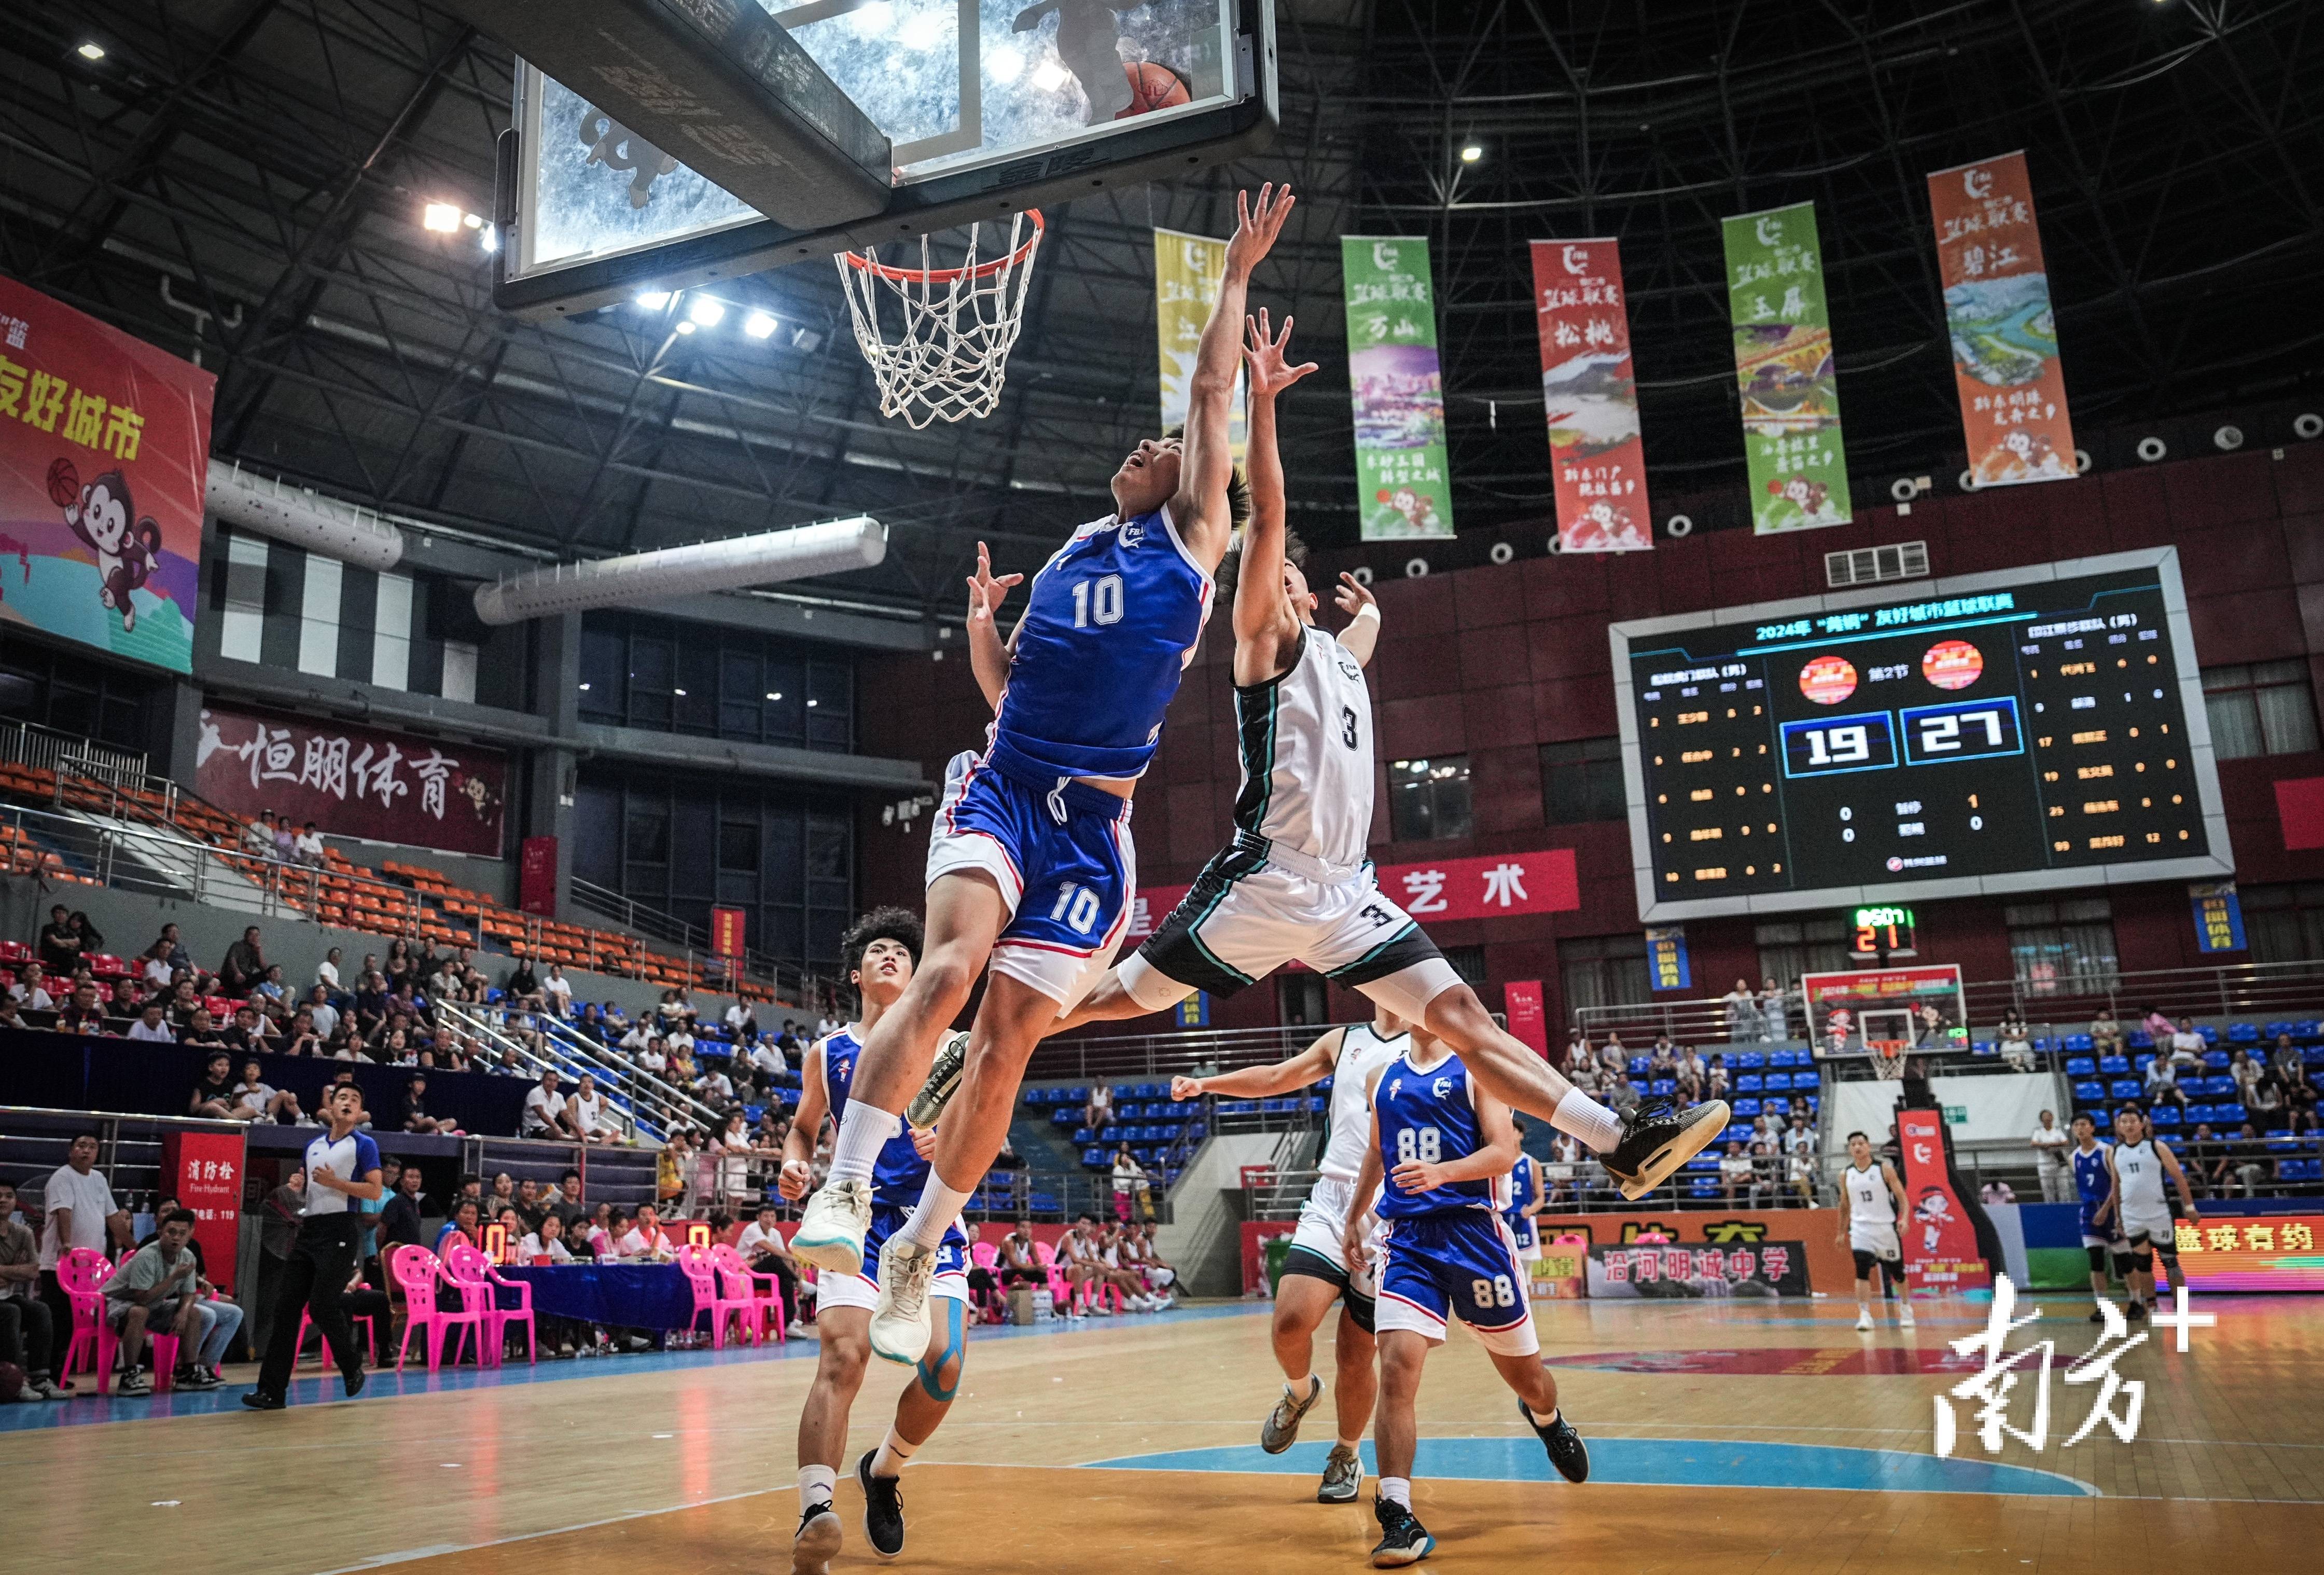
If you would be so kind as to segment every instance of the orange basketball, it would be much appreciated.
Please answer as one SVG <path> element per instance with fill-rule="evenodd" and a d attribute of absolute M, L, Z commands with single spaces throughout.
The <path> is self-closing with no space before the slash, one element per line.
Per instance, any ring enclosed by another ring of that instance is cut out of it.
<path fill-rule="evenodd" d="M 1123 65 L 1133 98 L 1130 107 L 1119 112 L 1115 118 L 1125 118 L 1157 109 L 1187 104 L 1192 97 L 1186 82 L 1169 68 L 1151 62 L 1135 62 Z"/>

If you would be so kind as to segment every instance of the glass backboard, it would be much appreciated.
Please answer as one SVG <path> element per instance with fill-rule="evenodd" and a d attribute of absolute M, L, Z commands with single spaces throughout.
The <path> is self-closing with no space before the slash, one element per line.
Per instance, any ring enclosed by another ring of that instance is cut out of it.
<path fill-rule="evenodd" d="M 504 308 L 530 315 L 588 310 L 645 288 L 678 288 L 953 227 L 1114 185 L 1174 177 L 1264 145 L 1277 121 L 1270 0 L 756 0 L 893 144 L 890 203 L 884 213 L 855 226 L 811 233 L 784 229 L 664 151 L 635 136 L 577 92 L 521 62 L 512 132 L 503 141 L 501 217 L 508 230 L 495 295 Z"/>

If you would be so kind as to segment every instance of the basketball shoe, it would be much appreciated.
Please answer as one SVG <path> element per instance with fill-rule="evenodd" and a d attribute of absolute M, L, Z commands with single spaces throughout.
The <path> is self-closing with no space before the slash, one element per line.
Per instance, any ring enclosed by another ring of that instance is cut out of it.
<path fill-rule="evenodd" d="M 1670 1096 L 1658 1096 L 1640 1102 L 1624 1122 L 1621 1138 L 1616 1148 L 1597 1157 L 1628 1200 L 1640 1199 L 1712 1142 L 1729 1124 L 1729 1107 L 1724 1100 L 1711 1099 L 1681 1111 Z"/>
<path fill-rule="evenodd" d="M 1324 1385 L 1319 1376 L 1310 1375 L 1308 1392 L 1304 1399 L 1298 1397 L 1292 1384 L 1285 1383 L 1282 1396 L 1263 1422 L 1260 1439 L 1261 1449 L 1268 1454 L 1281 1454 L 1296 1441 L 1301 1422 L 1323 1394 Z"/>
<path fill-rule="evenodd" d="M 1407 1508 L 1385 1498 L 1376 1498 L 1374 1514 L 1385 1534 L 1372 1551 L 1371 1562 L 1377 1568 L 1395 1568 L 1416 1563 L 1434 1550 L 1437 1543 Z"/>
<path fill-rule="evenodd" d="M 880 1357 L 900 1365 L 915 1365 L 925 1356 L 931 1338 L 931 1320 L 927 1300 L 938 1252 L 900 1236 L 891 1237 L 882 1246 L 879 1269 L 879 1295 L 869 1330 L 871 1345 Z"/>
<path fill-rule="evenodd" d="M 862 1274 L 863 1243 L 870 1228 L 872 1203 L 871 1183 L 865 1180 L 830 1181 L 809 1200 L 790 1246 L 794 1255 L 823 1271 L 848 1274 Z"/>

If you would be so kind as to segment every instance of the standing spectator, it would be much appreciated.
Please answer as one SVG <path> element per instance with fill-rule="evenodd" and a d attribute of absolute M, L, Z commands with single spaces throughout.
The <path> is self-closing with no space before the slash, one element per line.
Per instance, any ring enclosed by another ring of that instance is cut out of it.
<path fill-rule="evenodd" d="M 523 1103 L 519 1135 L 536 1138 L 553 1138 L 565 1135 L 568 1130 L 564 1120 L 566 1101 L 559 1090 L 559 1075 L 555 1066 L 542 1068 L 538 1087 L 527 1093 Z"/>
<path fill-rule="evenodd" d="M 2036 1157 L 2037 1172 L 2044 1202 L 2077 1202 L 2078 1193 L 2068 1155 L 2073 1142 L 2071 1135 L 2057 1126 L 2053 1110 L 2043 1109 L 2030 1140 Z"/>
<path fill-rule="evenodd" d="M 320 1331 L 342 1374 L 345 1394 L 353 1399 L 365 1385 L 361 1357 L 340 1298 L 356 1266 L 361 1219 L 351 1206 L 355 1200 L 377 1200 L 383 1192 L 381 1160 L 372 1137 L 356 1130 L 363 1113 L 359 1091 L 350 1086 L 336 1086 L 326 1094 L 322 1113 L 329 1127 L 309 1144 L 305 1158 L 310 1197 L 277 1294 L 271 1333 L 255 1389 L 243 1396 L 243 1404 L 257 1410 L 281 1410 L 297 1352 L 298 1319 L 302 1307 Z"/>
<path fill-rule="evenodd" d="M 17 1200 L 14 1182 L 0 1177 L 0 1361 L 12 1362 L 25 1374 L 23 1394 L 46 1402 L 68 1399 L 70 1392 L 54 1382 L 52 1367 L 55 1326 L 50 1307 L 39 1297 L 39 1250 L 30 1228 L 15 1218 Z"/>
<path fill-rule="evenodd" d="M 268 965 L 263 954 L 259 926 L 250 926 L 245 929 L 241 939 L 228 948 L 218 973 L 219 987 L 223 994 L 238 998 L 245 996 L 264 977 Z"/>
<path fill-rule="evenodd" d="M 263 1351 L 270 1335 L 276 1292 L 293 1249 L 300 1221 L 303 1218 L 307 1205 L 306 1177 L 303 1169 L 294 1168 L 270 1191 L 258 1210 L 261 1251 L 257 1270 L 256 1293 L 250 1302 L 253 1348 Z"/>
<path fill-rule="evenodd" d="M 407 1163 L 399 1174 L 392 1196 L 387 1199 L 376 1222 L 377 1248 L 383 1257 L 399 1245 L 423 1245 L 424 1224 L 420 1205 L 423 1176 L 419 1163 Z"/>
<path fill-rule="evenodd" d="M 1816 1134 L 1807 1126 L 1805 1115 L 1795 1111 L 1792 1116 L 1790 1128 L 1783 1135 L 1782 1143 L 1787 1166 L 1787 1182 L 1799 1197 L 1803 1207 L 1813 1207 L 1816 1173 L 1817 1146 Z"/>
<path fill-rule="evenodd" d="M 1772 977 L 1767 977 L 1758 1000 L 1762 1021 L 1760 1038 L 1765 1042 L 1778 1042 L 1786 1039 L 1787 991 Z"/>
<path fill-rule="evenodd" d="M 82 954 L 82 939 L 71 925 L 68 908 L 60 903 L 52 906 L 49 923 L 41 928 L 36 938 L 39 959 L 46 972 L 60 978 L 69 978 L 79 964 Z"/>
<path fill-rule="evenodd" d="M 56 1329 L 72 1328 L 72 1305 L 57 1280 L 55 1265 L 64 1252 L 79 1247 L 105 1253 L 109 1239 L 115 1252 L 134 1246 L 129 1214 L 117 1206 L 105 1173 L 95 1169 L 100 1144 L 95 1133 L 83 1133 L 71 1139 L 66 1162 L 49 1175 L 42 1196 L 46 1216 L 39 1258 L 42 1297 L 48 1303 Z"/>
<path fill-rule="evenodd" d="M 1720 998 L 1725 1013 L 1728 1039 L 1729 1042 L 1748 1042 L 1760 1038 L 1761 1017 L 1755 995 L 1747 977 L 1738 977 L 1732 989 Z"/>

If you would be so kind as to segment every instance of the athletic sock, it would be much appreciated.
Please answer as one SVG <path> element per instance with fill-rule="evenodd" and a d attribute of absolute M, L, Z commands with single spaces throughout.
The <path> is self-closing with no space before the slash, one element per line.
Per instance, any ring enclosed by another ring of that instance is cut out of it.
<path fill-rule="evenodd" d="M 1377 1487 L 1379 1498 L 1398 1505 L 1409 1513 L 1411 1506 L 1409 1478 L 1382 1477 L 1378 1479 Z"/>
<path fill-rule="evenodd" d="M 947 1228 L 958 1218 L 972 1193 L 945 1185 L 932 1166 L 919 1202 L 906 1224 L 904 1234 L 913 1243 L 934 1250 L 941 1245 Z"/>
<path fill-rule="evenodd" d="M 1609 1152 L 1618 1145 L 1620 1139 L 1620 1123 L 1614 1112 L 1578 1089 L 1570 1089 L 1551 1113 L 1552 1126 L 1572 1135 L 1595 1152 Z"/>
<path fill-rule="evenodd" d="M 1545 1427 L 1553 1425 L 1558 1421 L 1560 1413 L 1559 1409 L 1554 1407 L 1547 1416 L 1533 1412 L 1528 1404 L 1526 1409 L 1527 1416 L 1536 1426 Z"/>
<path fill-rule="evenodd" d="M 836 1472 L 834 1468 L 818 1465 L 808 1465 L 798 1468 L 798 1479 L 802 1513 L 807 1512 L 819 1504 L 827 1507 L 833 1503 L 835 1490 Z"/>
<path fill-rule="evenodd" d="M 847 1103 L 835 1144 L 827 1181 L 853 1180 L 870 1181 L 878 1155 L 886 1143 L 902 1130 L 901 1116 L 881 1109 L 862 1099 L 851 1098 Z"/>
<path fill-rule="evenodd" d="M 871 1471 L 873 1478 L 897 1478 L 918 1446 L 903 1440 L 891 1424 L 874 1458 Z"/>

